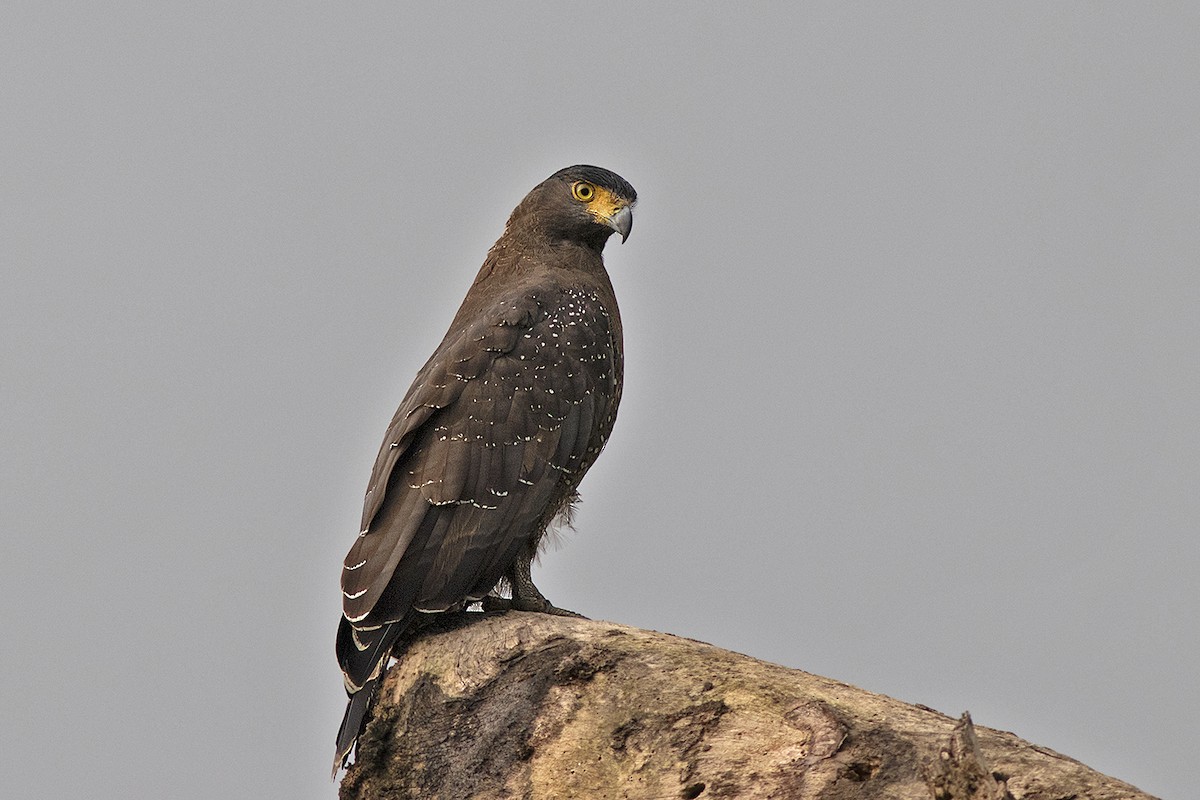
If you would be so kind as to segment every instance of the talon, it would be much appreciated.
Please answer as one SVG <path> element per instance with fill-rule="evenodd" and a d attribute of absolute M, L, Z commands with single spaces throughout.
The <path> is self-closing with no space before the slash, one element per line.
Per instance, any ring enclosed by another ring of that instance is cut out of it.
<path fill-rule="evenodd" d="M 548 609 L 545 613 L 560 616 L 570 617 L 582 619 L 590 619 L 585 616 L 576 612 L 551 606 Z"/>
<path fill-rule="evenodd" d="M 490 595 L 484 597 L 481 601 L 482 608 L 485 613 L 493 613 L 504 612 L 510 610 L 514 607 L 512 601 L 506 598 Z"/>
<path fill-rule="evenodd" d="M 575 612 L 558 608 L 551 604 L 532 582 L 530 573 L 533 556 L 529 556 L 518 560 L 509 573 L 507 577 L 512 593 L 512 598 L 507 607 L 517 610 L 578 618 L 587 618 Z"/>
<path fill-rule="evenodd" d="M 549 615 L 585 618 L 582 614 L 568 610 L 559 608 L 553 605 L 542 596 L 534 598 L 515 598 L 510 602 L 513 609 L 523 611 L 548 614 Z"/>

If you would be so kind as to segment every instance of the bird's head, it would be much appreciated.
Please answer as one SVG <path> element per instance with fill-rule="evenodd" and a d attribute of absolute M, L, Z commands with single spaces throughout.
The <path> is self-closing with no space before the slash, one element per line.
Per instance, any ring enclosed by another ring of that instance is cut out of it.
<path fill-rule="evenodd" d="M 558 171 L 536 187 L 515 210 L 510 225 L 519 220 L 555 240 L 572 240 L 601 250 L 610 235 L 616 231 L 625 242 L 632 228 L 632 210 L 637 198 L 636 191 L 625 179 L 607 169 L 586 165 L 576 165 Z"/>

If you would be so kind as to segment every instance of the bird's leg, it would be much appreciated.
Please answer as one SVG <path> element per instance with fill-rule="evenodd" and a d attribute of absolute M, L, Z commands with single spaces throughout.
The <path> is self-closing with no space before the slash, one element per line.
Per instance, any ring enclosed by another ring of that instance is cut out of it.
<path fill-rule="evenodd" d="M 516 610 L 536 612 L 562 616 L 567 616 L 583 618 L 583 616 L 575 612 L 555 607 L 546 599 L 532 582 L 531 575 L 532 556 L 520 558 L 507 575 L 507 579 L 511 587 L 512 599 L 502 606 Z M 501 607 L 493 603 L 485 607 L 490 611 Z"/>

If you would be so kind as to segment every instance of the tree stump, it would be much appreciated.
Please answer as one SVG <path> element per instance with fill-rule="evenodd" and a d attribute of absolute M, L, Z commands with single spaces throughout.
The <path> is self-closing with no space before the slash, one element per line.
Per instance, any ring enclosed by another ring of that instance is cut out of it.
<path fill-rule="evenodd" d="M 462 614 L 416 640 L 389 671 L 341 788 L 342 800 L 377 798 L 530 799 L 605 798 L 711 800 L 726 798 L 945 800 L 1127 800 L 1151 797 L 1127 784 L 1101 774 L 1072 759 L 1000 731 L 974 727 L 968 714 L 957 719 L 836 681 L 765 662 L 692 640 L 599 621 L 512 612 L 504 614 Z"/>

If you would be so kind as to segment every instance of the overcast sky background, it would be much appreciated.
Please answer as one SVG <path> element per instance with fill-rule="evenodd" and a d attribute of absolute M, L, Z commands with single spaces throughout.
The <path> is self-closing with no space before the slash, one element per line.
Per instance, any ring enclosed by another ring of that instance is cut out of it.
<path fill-rule="evenodd" d="M 1191 795 L 1200 702 L 1200 152 L 1200 13 L 1194 3 L 816 4 L 521 4 L 513 7 L 382 3 L 6 3 L 0 14 L 0 424 L 2 781 L 6 797 L 334 798 L 327 771 L 344 698 L 333 654 L 340 560 L 354 538 L 369 469 L 391 413 L 444 330 L 511 207 L 556 168 L 585 161 L 617 170 L 641 193 L 631 240 L 606 254 L 625 320 L 627 363 L 624 405 L 609 447 L 585 482 L 577 529 L 534 575 L 552 601 L 590 616 L 681 634 L 1006 729 L 1168 798 Z"/>

